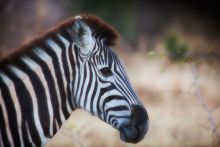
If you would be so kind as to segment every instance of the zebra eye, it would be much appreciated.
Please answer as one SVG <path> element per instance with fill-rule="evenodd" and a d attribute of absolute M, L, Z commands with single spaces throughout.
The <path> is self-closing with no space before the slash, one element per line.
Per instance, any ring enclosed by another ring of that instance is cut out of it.
<path fill-rule="evenodd" d="M 100 71 L 103 76 L 108 77 L 112 75 L 113 74 L 110 68 L 109 67 L 105 67 L 100 70 Z"/>

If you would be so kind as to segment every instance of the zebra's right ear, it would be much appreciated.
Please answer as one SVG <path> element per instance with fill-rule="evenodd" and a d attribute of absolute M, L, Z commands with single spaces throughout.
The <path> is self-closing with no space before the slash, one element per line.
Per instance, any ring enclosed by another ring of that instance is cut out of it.
<path fill-rule="evenodd" d="M 84 21 L 82 17 L 78 16 L 76 16 L 72 28 L 72 37 L 75 44 L 76 42 L 76 45 L 80 47 L 80 52 L 84 55 L 89 55 L 91 52 L 95 44 L 95 42 L 92 36 L 92 33 L 89 27 Z"/>

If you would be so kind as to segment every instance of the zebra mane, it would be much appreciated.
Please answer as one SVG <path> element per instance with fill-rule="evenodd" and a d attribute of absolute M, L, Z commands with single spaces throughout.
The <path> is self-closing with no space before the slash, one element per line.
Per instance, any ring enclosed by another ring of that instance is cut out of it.
<path fill-rule="evenodd" d="M 71 36 L 66 33 L 67 29 L 67 28 L 71 26 L 74 20 L 74 18 L 72 17 L 60 23 L 59 24 L 52 27 L 48 30 L 40 35 L 29 42 L 25 44 L 18 48 L 14 49 L 12 49 L 7 52 L 4 51 L 0 57 L 0 67 L 5 65 L 9 62 L 14 62 L 12 61 L 17 59 L 15 58 L 22 55 L 26 55 L 33 51 L 31 50 L 36 47 L 41 45 L 46 39 L 51 38 L 55 36 L 54 34 L 55 32 L 60 33 L 65 35 L 68 40 L 71 39 Z"/>
<path fill-rule="evenodd" d="M 26 55 L 35 47 L 42 44 L 45 39 L 53 37 L 55 32 L 62 34 L 66 39 L 70 41 L 72 40 L 71 35 L 71 33 L 68 33 L 75 20 L 75 16 L 70 18 L 64 21 L 53 27 L 41 35 L 40 35 L 28 43 L 16 49 L 12 49 L 10 52 L 1 54 L 0 57 L 0 67 L 3 65 L 8 64 L 6 63 L 11 62 L 17 57 L 21 55 Z M 118 34 L 113 28 L 98 17 L 94 15 L 90 14 L 83 14 L 79 16 L 81 16 L 86 24 L 87 24 L 92 31 L 92 35 L 97 39 L 102 39 L 106 45 L 115 45 L 118 38 Z"/>
<path fill-rule="evenodd" d="M 110 45 L 111 46 L 116 44 L 119 37 L 117 36 L 119 36 L 117 32 L 118 31 L 116 31 L 108 24 L 102 20 L 98 17 L 94 15 L 90 14 L 85 14 L 81 15 L 81 16 L 88 26 L 89 26 L 93 33 L 93 35 L 97 40 L 98 38 L 103 40 L 106 45 Z"/>

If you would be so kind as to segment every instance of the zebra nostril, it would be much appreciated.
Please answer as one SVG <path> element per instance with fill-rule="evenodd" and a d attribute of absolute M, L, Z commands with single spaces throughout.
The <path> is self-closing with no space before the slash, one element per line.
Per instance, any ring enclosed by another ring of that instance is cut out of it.
<path fill-rule="evenodd" d="M 149 124 L 149 118 L 147 113 L 145 109 L 146 108 L 140 107 L 142 106 L 133 105 L 132 108 L 132 115 L 133 117 L 132 124 L 134 128 L 139 134 L 145 135 L 148 130 Z"/>
<path fill-rule="evenodd" d="M 130 124 L 122 126 L 120 129 L 120 133 L 121 139 L 127 142 L 136 143 L 143 139 L 147 131 L 148 131 L 149 123 L 148 115 L 146 111 L 143 107 L 134 105 L 131 107 L 132 112 Z"/>

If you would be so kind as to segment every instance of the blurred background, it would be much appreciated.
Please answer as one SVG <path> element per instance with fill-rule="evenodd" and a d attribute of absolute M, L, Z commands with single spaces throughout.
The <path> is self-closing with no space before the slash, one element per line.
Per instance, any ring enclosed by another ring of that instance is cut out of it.
<path fill-rule="evenodd" d="M 87 147 L 124 147 L 135 146 L 139 147 L 150 146 L 220 146 L 220 26 L 220 6 L 217 0 L 184 2 L 185 1 L 163 0 L 104 0 L 61 0 L 0 0 L 0 54 L 7 52 L 11 49 L 15 49 L 31 40 L 59 22 L 77 14 L 84 13 L 92 13 L 99 16 L 114 27 L 120 34 L 120 43 L 113 48 L 124 62 L 131 82 L 139 94 L 141 99 L 148 111 L 150 119 L 150 129 L 144 140 L 139 143 L 134 145 L 121 142 L 119 138 L 119 132 L 113 129 L 112 127 L 87 113 L 82 110 L 74 111 L 70 118 L 52 140 L 48 143 L 48 147 L 74 146 Z"/>

